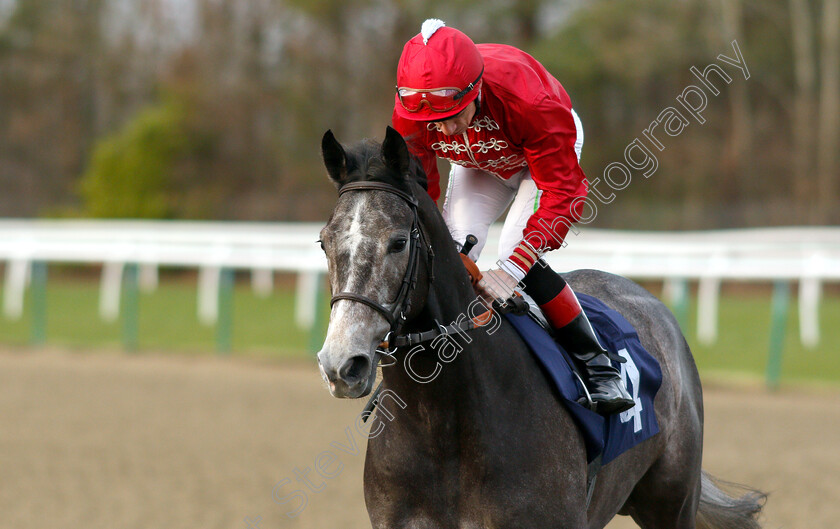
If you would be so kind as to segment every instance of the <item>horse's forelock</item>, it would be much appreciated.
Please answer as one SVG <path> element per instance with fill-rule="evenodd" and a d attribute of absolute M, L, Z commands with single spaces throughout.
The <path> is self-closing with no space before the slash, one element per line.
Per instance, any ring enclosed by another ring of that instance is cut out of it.
<path fill-rule="evenodd" d="M 409 179 L 404 178 L 387 167 L 382 157 L 381 143 L 371 139 L 366 139 L 347 149 L 348 169 L 347 177 L 343 184 L 361 181 L 375 181 L 387 183 L 407 192 L 413 193 L 410 183 L 412 181 L 417 182 L 425 191 L 427 188 L 427 179 L 421 163 L 412 154 L 409 169 Z"/>

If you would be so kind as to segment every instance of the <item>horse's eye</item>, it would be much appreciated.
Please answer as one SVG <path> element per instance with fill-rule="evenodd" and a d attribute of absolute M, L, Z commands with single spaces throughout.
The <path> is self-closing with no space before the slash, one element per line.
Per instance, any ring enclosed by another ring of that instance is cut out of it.
<path fill-rule="evenodd" d="M 320 239 L 315 242 L 319 243 L 322 250 L 323 251 L 325 251 L 324 244 L 322 240 Z"/>
<path fill-rule="evenodd" d="M 392 241 L 389 247 L 389 253 L 398 253 L 402 252 L 405 248 L 407 243 L 407 239 L 402 238 Z"/>

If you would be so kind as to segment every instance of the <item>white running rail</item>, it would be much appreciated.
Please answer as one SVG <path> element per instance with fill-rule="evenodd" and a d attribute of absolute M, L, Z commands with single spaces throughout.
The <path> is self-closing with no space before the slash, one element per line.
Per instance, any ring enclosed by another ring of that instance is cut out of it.
<path fill-rule="evenodd" d="M 218 315 L 217 292 L 222 269 L 251 270 L 254 288 L 265 295 L 271 291 L 273 271 L 299 273 L 297 304 L 298 324 L 311 325 L 316 308 L 314 301 L 318 275 L 326 271 L 326 261 L 316 242 L 322 223 L 183 222 L 179 221 L 0 220 L 0 262 L 6 262 L 3 307 L 7 317 L 16 318 L 21 316 L 25 291 L 32 262 L 103 265 L 100 312 L 106 320 L 118 317 L 120 289 L 124 267 L 128 262 L 140 265 L 140 288 L 155 288 L 158 266 L 199 269 L 199 316 L 204 323 L 212 324 Z M 721 281 L 792 281 L 799 282 L 800 338 L 805 345 L 814 346 L 819 342 L 818 309 L 822 283 L 840 281 L 840 227 L 788 227 L 690 232 L 649 232 L 593 229 L 584 227 L 579 234 L 569 233 L 567 248 L 549 253 L 546 260 L 557 271 L 591 267 L 636 279 L 666 281 L 666 296 L 676 297 L 685 292 L 685 281 L 698 281 L 698 338 L 707 344 L 715 341 L 717 333 L 717 307 Z M 494 225 L 479 265 L 482 269 L 494 267 L 499 228 Z"/>

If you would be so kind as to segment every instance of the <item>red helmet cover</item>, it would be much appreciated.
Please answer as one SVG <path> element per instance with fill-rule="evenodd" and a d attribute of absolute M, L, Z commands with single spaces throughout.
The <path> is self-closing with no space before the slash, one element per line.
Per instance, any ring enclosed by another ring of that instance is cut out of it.
<path fill-rule="evenodd" d="M 483 68 L 483 59 L 473 41 L 462 32 L 456 29 L 443 26 L 437 29 L 426 39 L 421 32 L 406 43 L 398 63 L 397 74 L 397 88 L 431 89 L 448 87 L 462 89 L 466 88 L 478 78 Z M 408 112 L 400 102 L 399 97 L 395 95 L 395 110 L 398 115 L 404 118 L 417 121 L 441 120 L 458 114 L 477 97 L 479 90 L 478 85 L 467 93 L 456 107 L 446 112 L 434 112 L 427 106 L 416 112 Z"/>

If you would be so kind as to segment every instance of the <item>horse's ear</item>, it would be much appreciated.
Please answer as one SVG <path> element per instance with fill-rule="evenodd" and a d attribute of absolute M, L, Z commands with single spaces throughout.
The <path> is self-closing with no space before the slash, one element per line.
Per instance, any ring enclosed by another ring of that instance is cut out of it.
<path fill-rule="evenodd" d="M 346 178 L 347 174 L 347 156 L 342 146 L 336 139 L 331 130 L 327 130 L 322 139 L 322 154 L 325 166 L 329 175 L 336 187 L 340 187 Z"/>
<path fill-rule="evenodd" d="M 399 174 L 399 176 L 405 178 L 408 174 L 410 158 L 408 148 L 404 139 L 394 128 L 388 126 L 386 130 L 386 135 L 382 147 L 382 153 L 386 166 L 393 171 Z"/>

